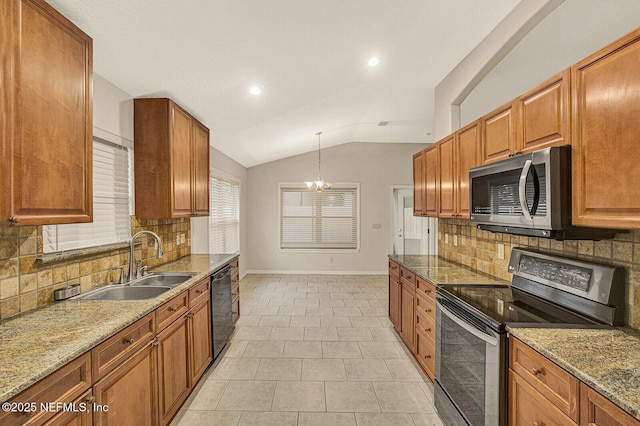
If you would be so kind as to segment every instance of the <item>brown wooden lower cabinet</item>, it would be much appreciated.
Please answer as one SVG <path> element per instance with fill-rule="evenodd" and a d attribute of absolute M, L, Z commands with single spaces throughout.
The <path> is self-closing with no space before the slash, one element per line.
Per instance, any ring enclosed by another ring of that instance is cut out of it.
<path fill-rule="evenodd" d="M 166 424 L 172 418 L 188 395 L 191 389 L 189 365 L 189 333 L 187 321 L 187 316 L 183 316 L 158 334 L 157 348 L 158 366 L 158 401 L 161 423 Z"/>
<path fill-rule="evenodd" d="M 509 425 L 515 426 L 524 425 L 571 425 L 592 426 L 640 426 L 640 422 L 632 417 L 615 404 L 527 345 L 512 336 L 508 339 L 510 343 L 509 370 Z"/>
<path fill-rule="evenodd" d="M 145 426 L 154 426 L 158 424 L 157 417 L 158 412 L 157 407 L 156 357 L 155 340 L 131 357 L 125 361 L 94 385 L 93 389 L 97 404 L 108 408 L 103 411 L 94 411 L 94 424 L 98 426 L 104 425 L 127 424 Z"/>
<path fill-rule="evenodd" d="M 399 332 L 401 328 L 400 323 L 400 288 L 399 275 L 395 275 L 391 273 L 389 275 L 389 282 L 388 286 L 389 290 L 389 302 L 388 307 L 390 320 L 396 330 Z"/>
<path fill-rule="evenodd" d="M 93 424 L 92 420 L 93 410 L 93 404 L 95 400 L 91 391 L 88 391 L 74 402 L 74 406 L 77 410 L 64 411 L 58 414 L 44 425 L 46 426 L 88 426 Z"/>
<path fill-rule="evenodd" d="M 415 289 L 404 283 L 403 283 L 400 290 L 400 322 L 401 327 L 400 334 L 406 344 L 412 352 L 415 352 L 415 343 L 414 339 L 415 329 Z"/>
<path fill-rule="evenodd" d="M 191 361 L 190 366 L 190 375 L 191 383 L 194 384 L 200 379 L 211 362 L 213 358 L 212 333 L 212 324 L 210 298 L 208 297 L 191 309 L 189 321 L 189 344 Z"/>

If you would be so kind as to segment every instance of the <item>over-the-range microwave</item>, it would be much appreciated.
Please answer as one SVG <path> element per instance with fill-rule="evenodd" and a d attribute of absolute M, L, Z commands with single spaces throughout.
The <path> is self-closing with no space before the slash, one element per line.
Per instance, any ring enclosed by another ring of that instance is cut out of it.
<path fill-rule="evenodd" d="M 615 231 L 596 228 L 580 228 L 571 226 L 571 146 L 565 145 L 514 156 L 498 162 L 473 168 L 469 171 L 470 205 L 470 222 L 478 224 L 479 229 L 497 232 L 560 239 L 590 239 L 613 238 Z"/>

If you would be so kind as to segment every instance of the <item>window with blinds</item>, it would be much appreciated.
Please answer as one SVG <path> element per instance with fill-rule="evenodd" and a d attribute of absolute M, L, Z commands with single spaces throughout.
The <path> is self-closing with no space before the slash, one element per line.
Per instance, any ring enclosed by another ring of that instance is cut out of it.
<path fill-rule="evenodd" d="M 43 249 L 45 253 L 72 250 L 127 241 L 131 239 L 129 196 L 130 185 L 129 181 L 130 169 L 129 149 L 100 139 L 94 138 L 93 145 L 93 222 L 89 223 L 43 226 Z"/>
<path fill-rule="evenodd" d="M 359 217 L 359 185 L 340 185 L 334 184 L 332 188 L 318 192 L 302 187 L 296 187 L 285 185 L 280 185 L 280 249 L 347 249 L 354 250 L 358 249 Z"/>
<path fill-rule="evenodd" d="M 240 209 L 240 205 L 239 183 L 229 180 L 216 177 L 210 177 L 210 205 L 209 228 L 209 254 L 229 254 L 239 252 Z"/>

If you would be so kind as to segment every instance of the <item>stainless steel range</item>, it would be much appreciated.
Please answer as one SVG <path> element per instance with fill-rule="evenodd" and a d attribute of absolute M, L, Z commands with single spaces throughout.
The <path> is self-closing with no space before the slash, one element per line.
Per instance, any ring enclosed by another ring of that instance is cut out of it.
<path fill-rule="evenodd" d="M 479 285 L 443 285 L 437 289 L 436 359 L 435 404 L 441 418 L 446 425 L 507 425 L 507 327 L 554 327 L 607 328 L 622 322 L 625 313 L 616 307 L 624 307 L 623 269 L 513 248 L 508 269 L 513 275 L 511 286 Z"/>

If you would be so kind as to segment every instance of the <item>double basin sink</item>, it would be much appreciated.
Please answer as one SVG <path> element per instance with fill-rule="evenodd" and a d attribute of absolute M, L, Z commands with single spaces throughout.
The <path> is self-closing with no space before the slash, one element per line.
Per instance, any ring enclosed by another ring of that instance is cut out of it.
<path fill-rule="evenodd" d="M 190 272 L 160 272 L 149 274 L 131 281 L 125 284 L 113 284 L 107 285 L 77 296 L 72 299 L 81 300 L 142 300 L 153 299 L 187 281 L 198 274 Z"/>

